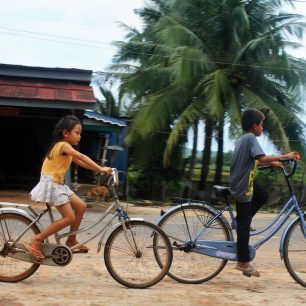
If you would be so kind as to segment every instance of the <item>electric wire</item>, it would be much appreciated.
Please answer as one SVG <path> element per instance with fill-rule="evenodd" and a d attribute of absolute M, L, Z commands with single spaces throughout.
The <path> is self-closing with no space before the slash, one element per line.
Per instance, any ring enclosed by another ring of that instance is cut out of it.
<path fill-rule="evenodd" d="M 105 45 L 109 45 L 109 43 L 107 43 L 99 41 L 83 39 L 72 37 L 60 35 L 53 34 L 47 33 L 37 32 L 33 31 L 23 30 L 15 28 L 6 27 L 0 26 L 0 30 L 1 29 L 13 31 L 22 32 L 27 33 L 40 35 L 54 37 L 66 39 L 73 40 L 81 41 L 86 42 L 100 44 Z"/>
<path fill-rule="evenodd" d="M 294 67 L 290 68 L 278 67 L 268 66 L 256 64 L 252 64 L 232 63 L 223 61 L 219 61 L 207 60 L 205 61 L 212 64 L 225 65 L 243 67 L 271 69 L 272 70 L 296 71 L 305 72 L 305 69 L 298 68 Z M 114 51 L 114 49 L 100 46 L 89 45 L 76 43 L 72 42 L 67 42 L 51 39 L 35 37 L 16 33 L 12 33 L 2 32 L 0 30 L 0 34 L 5 34 L 9 35 L 25 37 L 40 40 L 51 42 L 53 42 L 70 45 L 93 48 L 111 51 Z M 139 54 L 139 52 L 134 51 L 140 46 L 136 46 L 130 50 L 126 50 L 119 55 L 122 56 L 130 53 L 131 54 Z M 169 56 L 165 55 L 160 55 L 152 53 L 141 52 L 142 55 L 153 56 L 163 58 L 169 58 Z M 202 63 L 203 61 L 196 59 L 184 57 L 180 57 L 183 59 L 190 61 Z M 119 56 L 114 56 L 117 57 Z"/>
<path fill-rule="evenodd" d="M 112 51 L 115 49 L 109 48 L 103 48 L 100 46 L 88 45 L 79 43 L 62 41 L 53 39 L 44 38 L 32 36 L 16 33 L 11 33 L 0 31 L 0 34 L 4 34 L 9 35 L 23 37 L 40 40 L 44 41 L 53 42 L 69 45 L 73 45 L 77 46 L 94 48 L 108 50 Z"/>

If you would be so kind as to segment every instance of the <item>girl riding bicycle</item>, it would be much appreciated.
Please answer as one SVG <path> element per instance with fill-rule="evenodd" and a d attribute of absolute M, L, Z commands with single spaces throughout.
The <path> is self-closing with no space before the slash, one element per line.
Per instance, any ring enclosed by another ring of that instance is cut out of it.
<path fill-rule="evenodd" d="M 39 182 L 30 193 L 32 201 L 40 202 L 55 206 L 58 211 L 62 215 L 62 219 L 57 220 L 39 234 L 32 237 L 31 245 L 24 243 L 25 248 L 36 258 L 40 260 L 45 258 L 41 251 L 40 244 L 44 239 L 70 225 L 70 230 L 74 231 L 78 230 L 86 208 L 86 203 L 77 196 L 68 186 L 64 184 L 64 177 L 69 168 L 72 161 L 81 167 L 101 173 L 111 174 L 112 169 L 108 167 L 102 167 L 97 164 L 87 156 L 77 151 L 72 147 L 77 145 L 81 138 L 82 127 L 80 121 L 76 116 L 68 115 L 60 119 L 54 128 L 52 143 L 49 150 L 45 156 L 41 171 L 41 176 Z M 70 235 L 65 243 L 69 247 L 75 246 L 78 242 L 75 235 Z M 88 252 L 88 246 L 82 245 L 78 250 L 82 252 Z"/>

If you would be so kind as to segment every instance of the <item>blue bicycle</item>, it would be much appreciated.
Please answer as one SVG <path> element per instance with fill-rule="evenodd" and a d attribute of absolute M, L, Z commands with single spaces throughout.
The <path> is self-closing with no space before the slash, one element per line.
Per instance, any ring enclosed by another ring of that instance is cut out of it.
<path fill-rule="evenodd" d="M 172 279 L 185 283 L 190 283 L 195 284 L 207 281 L 218 275 L 226 265 L 227 261 L 237 261 L 236 243 L 233 236 L 232 228 L 223 213 L 228 210 L 232 223 L 235 229 L 236 225 L 234 214 L 229 202 L 228 197 L 230 193 L 228 187 L 218 186 L 212 186 L 217 196 L 225 198 L 225 205 L 222 209 L 218 210 L 214 208 L 206 202 L 197 201 L 182 199 L 176 200 L 177 205 L 162 215 L 158 221 L 158 224 L 168 236 L 171 242 L 173 250 L 173 262 L 168 274 Z M 281 210 L 269 224 L 261 229 L 250 233 L 252 237 L 266 232 L 265 237 L 257 240 L 253 245 L 249 245 L 250 252 L 252 260 L 255 258 L 256 250 L 278 232 L 294 212 L 296 216 L 285 228 L 282 235 L 280 243 L 280 255 L 284 262 L 288 271 L 295 281 L 306 288 L 306 214 L 301 208 L 296 196 L 291 185 L 290 178 L 295 174 L 297 163 L 295 160 L 284 159 L 280 160 L 285 166 L 282 170 L 284 176 L 290 193 L 288 200 L 285 202 Z M 265 166 L 260 169 L 274 169 L 269 166 Z"/>

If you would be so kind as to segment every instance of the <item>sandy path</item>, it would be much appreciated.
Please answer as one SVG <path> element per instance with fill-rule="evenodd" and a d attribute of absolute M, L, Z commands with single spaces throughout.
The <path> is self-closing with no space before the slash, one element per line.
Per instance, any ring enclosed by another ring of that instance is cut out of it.
<path fill-rule="evenodd" d="M 279 238 L 275 238 L 259 249 L 255 261 L 256 267 L 263 273 L 261 278 L 248 278 L 241 275 L 239 271 L 235 270 L 233 263 L 229 263 L 221 273 L 211 281 L 198 285 L 189 285 L 178 283 L 167 277 L 160 283 L 148 289 L 140 290 L 124 288 L 113 280 L 108 273 L 103 262 L 103 253 L 96 254 L 95 243 L 90 242 L 91 251 L 87 254 L 74 255 L 73 262 L 64 268 L 41 266 L 36 273 L 29 278 L 19 283 L 0 283 L 0 305 L 17 306 L 52 305 L 139 305 L 143 306 L 150 305 L 203 305 L 207 306 L 214 305 L 220 305 L 224 306 L 231 305 L 306 305 L 306 289 L 295 283 L 288 273 L 279 256 Z M 130 215 L 145 215 L 149 219 L 156 220 L 159 214 L 159 209 L 154 208 L 130 207 Z M 274 216 L 270 213 L 260 213 L 257 218 L 258 222 L 265 222 Z M 4 199 L 0 197 L 0 202 Z"/>

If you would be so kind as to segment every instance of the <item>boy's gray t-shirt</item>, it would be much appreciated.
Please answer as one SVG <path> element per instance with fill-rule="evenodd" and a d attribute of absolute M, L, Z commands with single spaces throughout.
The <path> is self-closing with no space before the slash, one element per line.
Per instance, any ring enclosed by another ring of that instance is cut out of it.
<path fill-rule="evenodd" d="M 248 202 L 252 200 L 253 192 L 253 182 L 257 165 L 257 157 L 265 155 L 265 154 L 258 142 L 257 137 L 252 133 L 246 133 L 236 142 L 232 160 L 231 164 L 230 173 L 229 185 L 230 191 L 233 197 L 236 201 L 243 202 Z"/>

